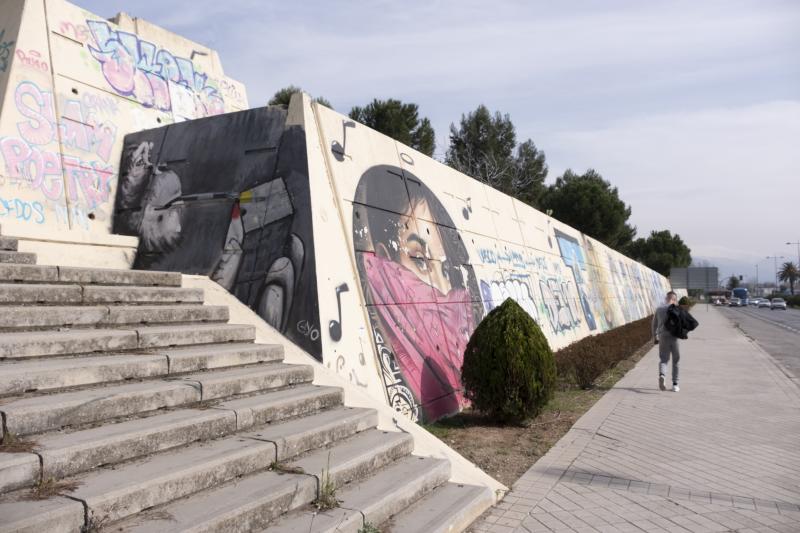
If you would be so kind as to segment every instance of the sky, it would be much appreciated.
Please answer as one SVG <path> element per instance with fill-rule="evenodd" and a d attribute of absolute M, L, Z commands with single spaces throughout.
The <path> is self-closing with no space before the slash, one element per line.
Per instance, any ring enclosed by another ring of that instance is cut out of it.
<path fill-rule="evenodd" d="M 797 246 L 784 243 L 800 240 L 800 1 L 703 1 L 573 0 L 564 2 L 495 0 L 490 3 L 470 0 L 299 2 L 251 0 L 72 0 L 105 18 L 123 10 L 218 50 L 226 74 L 246 84 L 250 106 L 264 105 L 274 92 L 290 83 L 329 100 L 342 114 L 375 98 L 395 98 L 419 104 L 421 114 L 430 118 L 437 133 L 437 159 L 447 150 L 449 126 L 480 104 L 512 116 L 519 142 L 530 138 L 545 152 L 552 182 L 568 168 L 580 172 L 592 167 L 618 188 L 620 197 L 633 208 L 631 220 L 641 237 L 665 228 L 679 234 L 692 250 L 693 257 L 719 267 L 721 277 L 733 274 L 753 278 L 758 264 L 760 280 L 774 279 L 774 255 L 798 262 Z"/>

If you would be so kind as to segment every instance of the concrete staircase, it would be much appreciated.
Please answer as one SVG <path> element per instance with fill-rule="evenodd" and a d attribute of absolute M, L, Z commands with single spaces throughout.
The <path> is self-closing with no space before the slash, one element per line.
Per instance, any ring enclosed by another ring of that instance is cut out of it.
<path fill-rule="evenodd" d="M 461 531 L 493 501 L 489 488 L 449 483 L 450 462 L 411 455 L 414 440 L 407 433 L 378 430 L 375 410 L 344 407 L 342 389 L 314 385 L 312 366 L 283 364 L 283 345 L 254 344 L 254 327 L 228 324 L 228 307 L 203 305 L 203 291 L 181 287 L 181 276 L 175 273 L 72 268 L 36 265 L 36 255 L 17 251 L 17 240 L 0 236 L 0 437 L 0 532 L 90 532 L 233 531 L 318 532 L 365 531 L 432 532 Z"/>

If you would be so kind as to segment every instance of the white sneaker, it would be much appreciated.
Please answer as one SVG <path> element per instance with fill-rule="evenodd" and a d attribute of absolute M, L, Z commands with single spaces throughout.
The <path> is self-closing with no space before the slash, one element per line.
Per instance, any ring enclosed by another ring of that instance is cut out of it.
<path fill-rule="evenodd" d="M 679 392 L 680 390 L 679 386 L 676 383 L 672 388 L 672 392 Z"/>
<path fill-rule="evenodd" d="M 666 390 L 665 381 L 665 376 L 661 375 L 659 377 L 659 387 L 661 391 L 665 391 Z"/>

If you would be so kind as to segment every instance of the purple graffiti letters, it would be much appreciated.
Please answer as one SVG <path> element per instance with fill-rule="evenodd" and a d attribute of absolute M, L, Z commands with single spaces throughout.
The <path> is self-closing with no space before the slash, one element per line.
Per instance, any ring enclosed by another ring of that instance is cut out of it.
<path fill-rule="evenodd" d="M 180 85 L 194 92 L 197 97 L 195 113 L 198 117 L 224 113 L 223 98 L 215 87 L 209 86 L 207 75 L 195 71 L 194 64 L 190 59 L 179 57 L 164 49 L 159 49 L 152 43 L 140 39 L 134 34 L 112 29 L 107 22 L 87 20 L 87 24 L 95 42 L 95 46 L 89 45 L 88 48 L 96 60 L 100 62 L 103 74 L 108 82 L 118 94 L 132 97 L 146 107 L 153 107 L 163 111 L 172 111 L 172 101 L 169 82 Z"/>

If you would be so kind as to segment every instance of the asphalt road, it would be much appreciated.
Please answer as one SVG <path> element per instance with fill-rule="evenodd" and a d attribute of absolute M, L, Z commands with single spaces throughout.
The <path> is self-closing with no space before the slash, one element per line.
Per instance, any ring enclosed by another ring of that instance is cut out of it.
<path fill-rule="evenodd" d="M 780 310 L 771 310 L 766 308 L 742 307 L 733 308 L 725 307 L 720 309 L 724 315 L 735 323 L 777 361 L 787 375 L 800 385 L 800 310 L 796 309 Z M 694 307 L 693 312 L 701 323 L 704 304 Z"/>

